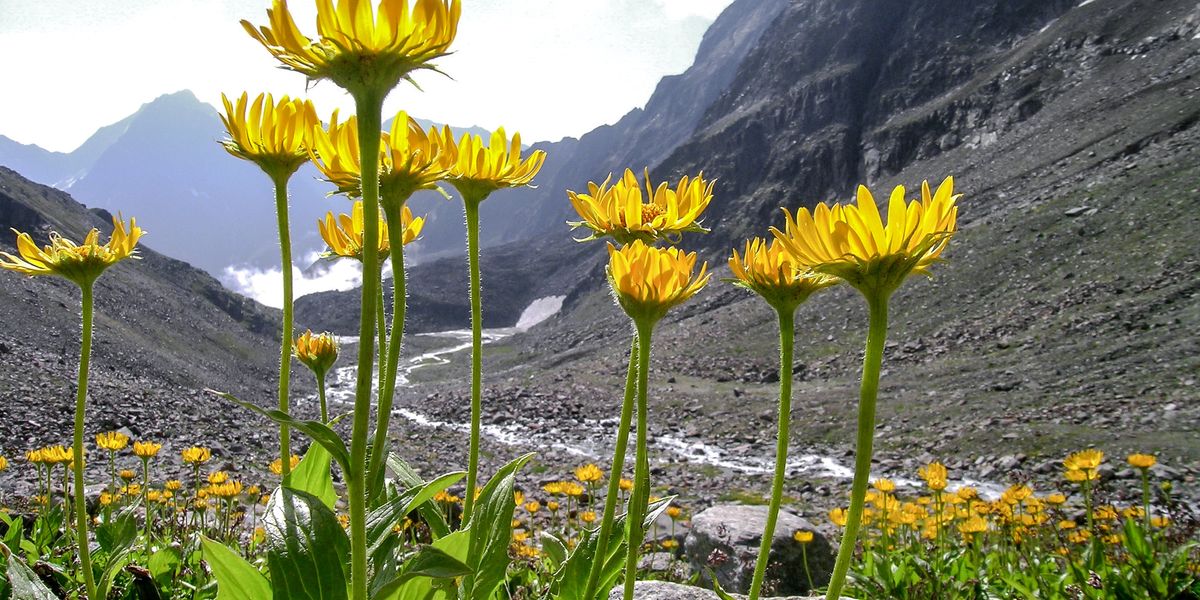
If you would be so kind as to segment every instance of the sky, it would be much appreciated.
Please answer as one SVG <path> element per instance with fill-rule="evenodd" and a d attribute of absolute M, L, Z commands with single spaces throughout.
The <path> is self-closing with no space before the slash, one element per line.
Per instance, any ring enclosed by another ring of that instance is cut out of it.
<path fill-rule="evenodd" d="M 244 91 L 307 96 L 324 117 L 335 108 L 352 109 L 352 101 L 337 87 L 324 81 L 308 89 L 303 75 L 278 68 L 278 62 L 239 26 L 240 19 L 264 25 L 269 0 L 0 0 L 0 54 L 4 59 L 4 93 L 0 94 L 0 135 L 56 151 L 72 151 L 100 127 L 121 120 L 161 94 L 190 89 L 203 101 L 219 106 L 222 91 L 234 97 Z M 505 127 L 520 132 L 526 142 L 576 137 L 645 103 L 661 76 L 683 72 L 691 63 L 704 30 L 732 0 L 465 0 L 453 54 L 435 63 L 452 78 L 428 71 L 415 75 L 422 91 L 403 83 L 387 98 L 385 115 L 403 109 L 412 115 L 457 126 Z M 305 0 L 288 3 L 302 32 L 315 37 L 315 4 Z"/>

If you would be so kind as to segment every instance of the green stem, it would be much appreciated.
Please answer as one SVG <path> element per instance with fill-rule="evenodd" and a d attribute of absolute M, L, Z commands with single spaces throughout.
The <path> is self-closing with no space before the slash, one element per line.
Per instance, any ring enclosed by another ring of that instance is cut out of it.
<path fill-rule="evenodd" d="M 882 294 L 869 294 L 867 298 L 870 313 L 869 328 L 860 393 L 855 469 L 851 495 L 851 502 L 845 529 L 826 596 L 827 600 L 838 599 L 844 585 L 850 562 L 853 557 L 869 479 L 872 454 L 876 403 L 880 370 L 887 331 L 888 296 Z"/>
<path fill-rule="evenodd" d="M 143 483 L 141 492 L 142 500 L 145 511 L 145 551 L 148 557 L 151 552 L 151 525 L 152 519 L 151 508 L 148 500 L 149 482 L 149 464 L 150 458 L 142 458 L 143 466 Z"/>
<path fill-rule="evenodd" d="M 1150 491 L 1148 469 L 1141 469 L 1143 498 L 1143 511 L 1144 529 L 1147 533 L 1151 533 L 1150 498 Z"/>
<path fill-rule="evenodd" d="M 627 555 L 624 588 L 624 600 L 632 600 L 637 576 L 638 559 L 645 532 L 643 520 L 648 502 L 649 488 L 649 469 L 647 445 L 648 410 L 647 401 L 648 375 L 652 333 L 654 322 L 646 319 L 636 321 L 638 345 L 637 428 L 634 488 L 631 496 L 627 513 Z"/>
<path fill-rule="evenodd" d="M 372 504 L 382 491 L 386 461 L 390 421 L 396 386 L 398 363 L 403 341 L 406 307 L 406 290 L 403 247 L 404 227 L 401 214 L 402 206 L 392 206 L 390 202 L 384 209 L 387 220 L 388 234 L 391 241 L 390 252 L 393 269 L 393 312 L 391 330 L 388 340 L 386 363 L 383 367 L 384 376 L 379 401 L 377 421 L 368 473 L 368 501 Z"/>
<path fill-rule="evenodd" d="M 778 307 L 777 311 L 780 333 L 780 395 L 778 408 L 776 460 L 772 491 L 765 527 L 763 532 L 749 595 L 749 600 L 757 600 L 764 578 L 781 503 L 783 487 L 786 472 L 791 412 L 791 394 L 794 333 L 794 308 Z"/>
<path fill-rule="evenodd" d="M 380 399 L 385 386 L 385 369 L 387 342 L 387 333 L 385 307 L 385 291 L 382 279 L 383 258 L 381 256 L 379 278 L 380 282 L 378 294 L 376 314 L 378 342 L 377 363 L 379 370 L 377 378 L 377 388 Z M 371 463 L 374 460 L 372 453 Z"/>
<path fill-rule="evenodd" d="M 281 260 L 283 316 L 281 344 L 280 374 L 278 388 L 278 407 L 284 413 L 289 413 L 289 392 L 293 321 L 293 283 L 287 186 L 291 174 L 281 175 L 273 176 L 275 186 L 276 204 Z M 280 424 L 280 450 L 282 483 L 287 485 L 290 474 L 290 433 L 288 425 Z"/>
<path fill-rule="evenodd" d="M 620 481 L 626 458 L 627 446 L 633 411 L 637 380 L 638 351 L 639 347 L 636 336 L 631 347 L 625 390 L 616 442 L 608 484 L 606 499 L 599 532 L 598 545 L 589 572 L 584 599 L 589 600 L 593 599 L 599 582 L 599 576 L 607 561 L 609 538 L 611 534 L 617 501 L 620 494 Z"/>
<path fill-rule="evenodd" d="M 472 324 L 471 409 L 471 425 L 469 449 L 468 471 L 462 524 L 468 523 L 474 504 L 478 472 L 478 460 L 481 424 L 481 381 L 482 365 L 481 310 L 479 254 L 479 206 L 481 199 L 464 196 L 464 202 L 466 219 L 470 278 L 470 289 Z"/>
<path fill-rule="evenodd" d="M 76 537 L 79 550 L 80 566 L 83 573 L 88 598 L 94 599 L 98 598 L 91 564 L 88 533 L 88 517 L 86 508 L 84 474 L 84 448 L 83 444 L 87 389 L 93 324 L 93 286 L 91 282 L 80 284 L 82 295 L 82 324 L 80 357 L 78 374 L 73 446 L 74 488 L 74 499 L 76 523 Z"/>
<path fill-rule="evenodd" d="M 321 422 L 326 424 L 329 422 L 327 406 L 326 387 L 326 374 L 319 374 L 317 378 L 318 388 L 318 395 L 320 408 Z"/>
<path fill-rule="evenodd" d="M 802 560 L 804 567 L 808 587 L 807 591 L 811 593 L 814 588 L 810 570 L 808 563 L 806 551 L 807 544 L 802 544 L 801 548 L 802 550 Z"/>
<path fill-rule="evenodd" d="M 371 405 L 371 398 L 375 352 L 374 343 L 379 280 L 378 242 L 379 238 L 379 151 L 383 94 L 370 90 L 361 90 L 354 95 L 358 117 L 361 164 L 361 181 L 363 196 L 363 281 L 361 298 L 357 380 L 352 430 L 349 471 L 346 475 L 350 522 L 351 556 L 351 599 L 366 600 L 368 588 L 365 481 Z"/>

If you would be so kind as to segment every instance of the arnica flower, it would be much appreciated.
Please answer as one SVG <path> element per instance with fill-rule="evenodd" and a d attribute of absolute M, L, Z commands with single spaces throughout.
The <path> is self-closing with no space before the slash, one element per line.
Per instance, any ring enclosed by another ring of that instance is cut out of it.
<path fill-rule="evenodd" d="M 830 521 L 835 525 L 839 527 L 845 527 L 847 520 L 847 511 L 843 508 L 835 508 L 830 510 L 829 515 Z"/>
<path fill-rule="evenodd" d="M 133 448 L 133 452 L 138 458 L 147 459 L 155 457 L 162 448 L 162 444 L 155 442 L 145 442 L 139 441 L 134 443 Z"/>
<path fill-rule="evenodd" d="M 763 297 L 770 305 L 778 310 L 793 311 L 814 292 L 838 283 L 837 278 L 812 272 L 797 263 L 778 240 L 774 240 L 768 245 L 762 238 L 755 238 L 745 243 L 744 253 L 740 255 L 735 248 L 728 264 L 734 277 L 730 281 Z"/>
<path fill-rule="evenodd" d="M 1136 453 L 1128 456 L 1127 460 L 1130 465 L 1136 468 L 1144 469 L 1148 469 L 1152 467 L 1156 464 L 1156 457 L 1153 455 Z"/>
<path fill-rule="evenodd" d="M 55 232 L 49 234 L 50 243 L 42 248 L 38 247 L 29 234 L 12 230 L 17 234 L 16 245 L 20 257 L 0 251 L 0 267 L 30 276 L 59 275 L 81 286 L 90 285 L 104 270 L 122 260 L 135 256 L 135 248 L 144 232 L 136 223 L 136 219 L 131 219 L 128 227 L 119 219 L 114 217 L 112 235 L 106 244 L 99 244 L 99 231 L 93 228 L 79 245 Z"/>
<path fill-rule="evenodd" d="M 209 489 L 211 495 L 227 500 L 235 498 L 241 494 L 243 489 L 243 484 L 238 481 L 225 481 L 221 483 L 211 485 Z"/>
<path fill-rule="evenodd" d="M 667 516 L 673 521 L 676 521 L 680 519 L 682 515 L 682 509 L 676 506 L 672 506 L 666 509 Z"/>
<path fill-rule="evenodd" d="M 311 39 L 301 33 L 288 9 L 286 0 L 274 0 L 272 8 L 267 10 L 269 25 L 257 28 L 247 21 L 241 22 L 246 31 L 288 68 L 315 80 L 328 79 L 352 93 L 389 90 L 417 69 L 437 69 L 429 62 L 445 55 L 456 35 L 461 9 L 459 0 L 416 0 L 410 9 L 408 0 L 381 0 L 377 13 L 372 15 L 372 2 L 365 0 L 338 0 L 336 8 L 331 0 L 317 0 L 317 39 Z"/>
<path fill-rule="evenodd" d="M 694 295 L 707 284 L 710 276 L 706 273 L 707 263 L 702 264 L 699 273 L 695 273 L 696 253 L 687 254 L 676 248 L 659 249 L 637 240 L 618 249 L 610 243 L 608 247 L 610 259 L 607 271 L 610 284 L 620 305 L 635 321 L 646 320 L 656 323 L 671 308 L 682 303 Z"/>
<path fill-rule="evenodd" d="M 338 346 L 333 335 L 327 332 L 315 336 L 311 330 L 307 330 L 294 341 L 294 355 L 320 378 L 326 374 L 336 361 L 338 357 Z"/>
<path fill-rule="evenodd" d="M 308 160 L 308 149 L 312 136 L 312 131 L 319 123 L 311 101 L 282 97 L 277 104 L 270 94 L 261 94 L 250 104 L 247 93 L 243 93 L 234 104 L 223 94 L 224 113 L 220 115 L 229 137 L 221 143 L 230 154 L 256 164 L 276 182 L 284 181 Z"/>
<path fill-rule="evenodd" d="M 185 464 L 194 465 L 200 465 L 209 461 L 212 455 L 210 449 L 205 447 L 194 447 L 185 448 L 181 452 L 181 458 Z"/>
<path fill-rule="evenodd" d="M 118 472 L 118 476 L 123 480 L 128 482 L 133 480 L 137 476 L 136 472 L 131 469 L 123 469 Z"/>
<path fill-rule="evenodd" d="M 281 459 L 277 458 L 269 464 L 269 469 L 274 475 L 282 475 L 282 463 Z M 301 459 L 302 458 L 295 454 L 291 454 L 289 464 L 291 469 L 295 469 L 299 464 Z"/>
<path fill-rule="evenodd" d="M 453 162 L 448 180 L 459 192 L 467 202 L 479 203 L 492 192 L 499 189 L 529 185 L 544 163 L 546 153 L 540 149 L 523 159 L 520 134 L 515 132 L 510 143 L 503 127 L 499 127 L 492 134 L 489 144 L 485 146 L 482 137 L 478 135 L 464 134 L 456 146 L 447 128 L 443 133 L 443 150 L 452 150 Z"/>
<path fill-rule="evenodd" d="M 872 485 L 877 490 L 886 494 L 895 491 L 895 484 L 891 479 L 882 478 L 874 481 Z"/>
<path fill-rule="evenodd" d="M 574 474 L 577 479 L 584 483 L 593 483 L 598 481 L 603 477 L 603 473 L 596 464 L 587 464 L 574 469 Z"/>
<path fill-rule="evenodd" d="M 1069 470 L 1097 469 L 1103 461 L 1104 456 L 1103 452 L 1095 449 L 1090 449 L 1070 454 L 1064 461 L 1064 466 Z"/>
<path fill-rule="evenodd" d="M 393 118 L 390 130 L 381 134 L 379 165 L 379 179 L 381 202 L 389 208 L 403 204 L 417 190 L 436 189 L 436 183 L 446 178 L 454 157 L 453 136 L 447 127 L 441 132 L 432 127 L 426 132 L 417 122 L 402 111 Z M 312 162 L 331 184 L 336 186 L 336 193 L 341 193 L 351 198 L 362 198 L 361 166 L 357 119 L 353 116 L 341 123 L 335 110 L 328 128 L 316 128 L 310 153 Z"/>
<path fill-rule="evenodd" d="M 363 257 L 364 223 L 363 201 L 359 200 L 352 205 L 351 214 L 340 213 L 335 217 L 332 212 L 328 212 L 323 220 L 318 221 L 318 228 L 322 238 L 331 249 L 322 256 L 327 257 L 343 257 L 361 261 Z M 411 210 L 406 205 L 400 213 L 404 232 L 402 243 L 406 245 L 416 240 L 422 231 L 425 220 L 423 217 L 414 217 Z M 390 250 L 390 240 L 384 219 L 380 217 L 379 240 L 378 248 L 381 256 L 386 256 Z"/>
<path fill-rule="evenodd" d="M 818 272 L 839 277 L 869 296 L 877 294 L 889 295 L 912 273 L 929 274 L 928 268 L 938 259 L 956 228 L 958 195 L 953 195 L 953 178 L 948 176 L 933 194 L 927 182 L 922 183 L 922 199 L 905 204 L 905 187 L 899 186 L 894 189 L 889 200 L 887 224 L 883 224 L 873 196 L 865 186 L 859 186 L 856 206 L 819 203 L 811 213 L 804 207 L 794 217 L 784 208 L 786 218 L 784 232 L 772 227 L 772 232 L 794 256 L 796 260 Z"/>
<path fill-rule="evenodd" d="M 803 544 L 807 544 L 813 541 L 814 537 L 814 533 L 812 531 L 804 530 L 796 530 L 793 535 L 793 539 L 797 542 Z"/>
<path fill-rule="evenodd" d="M 216 485 L 226 482 L 228 479 L 228 473 L 222 470 L 218 470 L 211 473 L 207 476 L 208 483 Z"/>
<path fill-rule="evenodd" d="M 683 232 L 708 233 L 700 222 L 701 215 L 713 199 L 714 180 L 704 180 L 702 172 L 694 178 L 684 176 L 673 190 L 663 181 L 656 187 L 652 184 L 648 170 L 644 171 L 645 192 L 631 169 L 626 169 L 620 180 L 610 186 L 611 176 L 599 185 L 589 181 L 587 193 L 567 192 L 572 205 L 582 220 L 567 222 L 574 228 L 586 228 L 592 233 L 579 242 L 611 236 L 620 244 L 627 244 L 637 238 L 649 244 L 662 239 L 676 244 Z"/>
<path fill-rule="evenodd" d="M 117 452 L 124 449 L 129 444 L 129 437 L 122 433 L 117 431 L 111 431 L 98 434 L 95 437 L 96 443 L 99 448 L 112 452 Z"/>

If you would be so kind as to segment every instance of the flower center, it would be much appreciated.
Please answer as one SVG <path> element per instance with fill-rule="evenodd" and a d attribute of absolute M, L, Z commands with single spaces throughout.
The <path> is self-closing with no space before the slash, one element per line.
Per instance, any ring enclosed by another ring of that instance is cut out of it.
<path fill-rule="evenodd" d="M 647 224 L 653 221 L 657 217 L 663 214 L 664 212 L 663 208 L 657 204 L 652 203 L 642 205 L 641 210 L 641 220 L 643 224 Z"/>

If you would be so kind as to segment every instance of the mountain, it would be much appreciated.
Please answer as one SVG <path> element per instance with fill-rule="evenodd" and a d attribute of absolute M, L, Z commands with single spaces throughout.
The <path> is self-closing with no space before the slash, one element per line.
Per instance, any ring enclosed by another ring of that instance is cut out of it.
<path fill-rule="evenodd" d="M 137 217 L 155 237 L 159 249 L 170 256 L 178 257 L 220 278 L 231 264 L 260 269 L 278 268 L 278 252 L 273 187 L 257 167 L 228 155 L 217 142 L 226 136 L 216 110 L 186 90 L 160 97 L 142 106 L 134 115 L 101 129 L 72 153 L 55 153 L 0 136 L 0 163 L 32 179 L 65 190 L 84 203 Z M 306 164 L 290 181 L 290 216 L 296 262 L 304 261 L 305 255 L 325 249 L 314 223 L 328 211 L 347 211 L 347 201 L 326 199 L 330 186 L 318 180 L 318 171 Z M 425 193 L 415 201 L 419 208 L 450 213 L 449 217 L 433 214 L 431 221 L 460 219 L 447 201 L 429 202 L 435 194 Z M 487 131 L 474 127 L 453 129 L 458 133 L 490 135 Z M 414 258 L 421 259 L 427 244 L 419 241 L 413 249 Z M 434 123 L 418 119 L 426 128 Z"/>
<path fill-rule="evenodd" d="M 567 293 L 562 313 L 491 351 L 489 392 L 497 404 L 521 402 L 507 414 L 519 420 L 528 397 L 565 398 L 584 407 L 607 406 L 619 395 L 629 338 L 628 321 L 608 298 L 601 245 L 573 243 L 562 221 L 569 217 L 564 191 L 621 165 L 571 150 L 608 135 L 624 160 L 645 160 L 660 180 L 703 171 L 717 179 L 716 198 L 704 220 L 712 234 L 687 236 L 683 244 L 717 266 L 712 284 L 660 324 L 655 339 L 651 436 L 715 445 L 737 455 L 771 455 L 758 425 L 773 418 L 776 361 L 774 315 L 758 298 L 720 282 L 730 247 L 781 222 L 778 209 L 852 197 L 856 183 L 868 183 L 880 198 L 900 183 L 913 195 L 921 181 L 953 175 L 961 198 L 960 230 L 931 279 L 910 280 L 894 297 L 879 419 L 882 472 L 911 475 L 918 463 L 940 457 L 964 476 L 997 478 L 1018 465 L 1052 478 L 1064 452 L 1094 445 L 1116 456 L 1129 451 L 1153 451 L 1181 477 L 1200 473 L 1200 417 L 1195 374 L 1200 371 L 1200 248 L 1193 233 L 1200 227 L 1200 9 L 1191 0 L 988 0 L 967 3 L 954 0 L 799 0 L 774 11 L 731 72 L 673 91 L 665 84 L 647 107 L 685 102 L 700 88 L 711 98 L 685 137 L 665 144 L 606 126 L 556 150 L 570 156 L 571 177 L 550 158 L 524 211 L 525 238 L 483 252 L 485 320 L 510 325 L 531 298 Z M 830 445 L 833 457 L 848 451 L 866 316 L 859 296 L 843 287 L 822 293 L 800 310 L 796 355 L 797 441 Z M 434 420 L 455 422 L 464 403 L 459 371 L 448 368 L 420 405 Z M 413 267 L 410 290 L 450 288 L 466 265 L 459 256 Z M 452 305 L 440 305 L 436 327 L 464 327 L 468 317 L 465 293 Z M 506 272 L 528 272 L 514 296 L 492 305 L 488 289 L 507 290 Z M 665 468 L 664 480 L 694 480 L 687 461 Z M 735 3 L 729 11 L 762 9 L 763 4 Z M 728 10 L 712 27 L 727 26 Z"/>
<path fill-rule="evenodd" d="M 166 441 L 169 453 L 197 442 L 215 446 L 229 460 L 235 455 L 266 464 L 273 439 L 266 424 L 201 391 L 205 387 L 220 387 L 249 400 L 274 404 L 280 314 L 229 291 L 208 274 L 153 250 L 156 234 L 150 230 L 139 249 L 139 260 L 126 260 L 106 271 L 96 284 L 94 337 L 87 434 L 126 427 L 135 438 Z M 3 441 L 0 452 L 11 458 L 39 445 L 70 441 L 79 340 L 79 292 L 75 285 L 56 277 L 31 277 L 0 270 L 0 365 L 0 429 Z M 38 243 L 45 243 L 50 230 L 79 241 L 92 227 L 100 229 L 104 240 L 112 229 L 111 216 L 105 210 L 84 208 L 63 191 L 33 183 L 7 168 L 0 168 L 0 248 L 15 253 L 13 228 L 30 233 Z"/>

